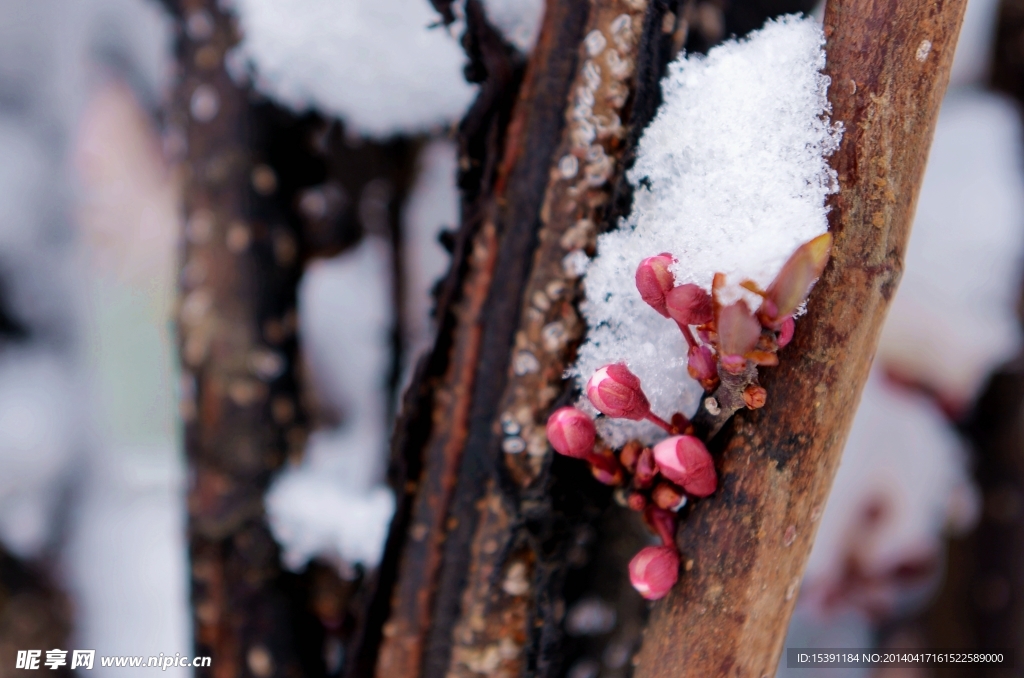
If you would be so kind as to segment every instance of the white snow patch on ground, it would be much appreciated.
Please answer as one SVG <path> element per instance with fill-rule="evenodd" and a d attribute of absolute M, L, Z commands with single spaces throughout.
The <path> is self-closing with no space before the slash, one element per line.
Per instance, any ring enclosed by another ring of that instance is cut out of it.
<path fill-rule="evenodd" d="M 770 23 L 744 40 L 726 42 L 705 56 L 682 57 L 671 65 L 663 85 L 664 102 L 641 140 L 636 164 L 628 178 L 637 187 L 632 213 L 619 228 L 598 238 L 597 255 L 586 272 L 584 313 L 590 329 L 574 372 L 581 387 L 595 370 L 608 363 L 625 361 L 639 377 L 656 413 L 666 418 L 676 411 L 694 412 L 701 389 L 686 373 L 686 345 L 677 327 L 642 302 L 633 279 L 640 260 L 665 251 L 676 256 L 676 284 L 695 283 L 709 290 L 715 272 L 728 275 L 727 302 L 742 296 L 738 284 L 749 278 L 766 288 L 796 247 L 827 230 L 825 198 L 837 185 L 825 159 L 837 146 L 839 134 L 828 121 L 827 77 L 820 73 L 825 61 L 822 30 L 815 20 L 787 17 Z M 651 443 L 661 431 L 648 422 L 600 421 L 601 433 L 612 446 L 636 436 Z"/>
<path fill-rule="evenodd" d="M 439 22 L 440 18 L 426 0 L 232 0 L 243 36 L 232 59 L 251 63 L 256 73 L 255 84 L 258 90 L 299 111 L 314 108 L 343 120 L 351 132 L 372 137 L 421 132 L 459 120 L 477 90 L 463 78 L 464 52 L 456 39 Z"/>
<path fill-rule="evenodd" d="M 266 511 L 274 536 L 282 546 L 284 565 L 296 571 L 311 559 L 318 556 L 335 562 L 344 573 L 343 564 L 362 563 L 371 568 L 379 562 L 394 508 L 394 495 L 384 483 L 387 442 L 387 401 L 385 383 L 390 357 L 388 336 L 392 320 L 390 265 L 386 244 L 374 238 L 367 238 L 356 248 L 333 259 L 312 264 L 305 273 L 299 291 L 300 336 L 319 395 L 345 417 L 341 427 L 312 434 L 302 462 L 281 472 L 265 496 Z"/>

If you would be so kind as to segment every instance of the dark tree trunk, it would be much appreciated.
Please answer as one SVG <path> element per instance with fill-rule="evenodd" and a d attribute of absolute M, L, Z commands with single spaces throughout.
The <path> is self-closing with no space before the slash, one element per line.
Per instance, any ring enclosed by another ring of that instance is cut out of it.
<path fill-rule="evenodd" d="M 212 667 L 202 673 L 223 678 L 238 676 L 326 676 L 340 673 L 345 649 L 358 625 L 369 589 L 365 581 L 343 581 L 330 566 L 315 561 L 299 574 L 283 570 L 264 515 L 262 494 L 283 462 L 301 457 L 309 431 L 339 413 L 324 413 L 304 374 L 297 332 L 296 290 L 306 261 L 340 252 L 371 232 L 393 242 L 395 282 L 401 282 L 399 211 L 412 180 L 419 140 L 349 144 L 341 126 L 312 114 L 297 115 L 272 104 L 228 76 L 223 55 L 238 41 L 233 21 L 214 0 L 179 0 L 167 3 L 178 20 L 179 81 L 167 124 L 185 137 L 186 215 L 178 324 L 183 379 L 182 410 L 189 467 L 188 520 L 196 654 L 213 656 Z M 390 383 L 397 387 L 402 334 L 399 319 L 393 331 L 394 363 Z M 401 308 L 401 284 L 395 284 L 395 309 Z M 315 193 L 325 200 L 302 200 Z"/>

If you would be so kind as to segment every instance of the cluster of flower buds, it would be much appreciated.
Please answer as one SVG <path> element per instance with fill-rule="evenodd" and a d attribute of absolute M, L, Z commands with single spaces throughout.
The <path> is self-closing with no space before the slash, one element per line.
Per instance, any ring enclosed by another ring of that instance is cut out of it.
<path fill-rule="evenodd" d="M 794 332 L 794 316 L 806 298 L 815 280 L 821 275 L 828 260 L 831 247 L 831 234 L 824 234 L 800 246 L 785 264 L 767 290 L 762 290 L 752 281 L 743 281 L 742 287 L 762 298 L 756 312 L 742 299 L 727 305 L 721 303 L 719 293 L 725 282 L 725 275 L 714 275 L 711 294 L 695 284 L 677 285 L 670 268 L 675 261 L 670 253 L 664 253 L 642 260 L 636 271 L 636 286 L 642 298 L 659 313 L 676 322 L 688 344 L 688 372 L 707 392 L 717 388 L 722 372 L 738 375 L 746 371 L 749 365 L 770 366 L 778 363 L 776 352 L 790 342 Z M 764 405 L 766 394 L 763 388 L 753 383 L 743 394 L 745 405 L 755 409 Z"/>
<path fill-rule="evenodd" d="M 635 588 L 645 597 L 653 600 L 664 596 L 678 578 L 679 557 L 674 540 L 678 510 L 687 504 L 687 497 L 706 497 L 717 489 L 717 476 L 712 457 L 702 441 L 693 435 L 689 421 L 680 413 L 674 414 L 669 422 L 654 414 L 637 378 L 624 364 L 613 364 L 598 370 L 587 384 L 586 394 L 595 407 L 607 417 L 652 421 L 671 435 L 651 448 L 634 441 L 615 452 L 603 448 L 598 442 L 594 423 L 588 415 L 574 407 L 561 407 L 550 416 L 546 430 L 548 440 L 558 453 L 589 462 L 593 474 L 600 482 L 620 488 L 627 506 L 643 513 L 647 523 L 662 541 L 662 545 L 644 548 L 630 563 L 630 578 Z"/>
<path fill-rule="evenodd" d="M 588 415 L 573 407 L 561 407 L 550 416 L 546 431 L 549 442 L 558 453 L 587 461 L 598 481 L 619 488 L 628 507 L 643 513 L 647 525 L 662 543 L 642 549 L 629 564 L 629 577 L 635 589 L 651 601 L 665 596 L 678 579 L 680 558 L 675 541 L 678 513 L 689 497 L 704 498 L 716 492 L 718 479 L 712 457 L 685 415 L 676 412 L 667 421 L 653 412 L 639 380 L 624 364 L 611 364 L 597 370 L 586 385 L 586 395 L 595 408 L 607 417 L 652 422 L 669 435 L 651 448 L 632 440 L 616 452 L 599 443 L 594 423 Z M 749 374 L 750 367 L 777 365 L 777 351 L 793 340 L 795 316 L 828 261 L 832 237 L 826 233 L 802 245 L 789 259 L 766 291 L 748 279 L 740 285 L 762 299 L 755 312 L 743 299 L 727 305 L 720 302 L 720 292 L 725 283 L 724 274 L 715 274 L 710 294 L 696 284 L 676 285 L 672 254 L 664 253 L 640 261 L 635 279 L 641 298 L 660 314 L 676 323 L 688 344 L 688 372 L 707 391 L 714 391 L 727 376 Z M 755 410 L 765 404 L 767 392 L 755 382 L 741 377 L 742 402 Z"/>

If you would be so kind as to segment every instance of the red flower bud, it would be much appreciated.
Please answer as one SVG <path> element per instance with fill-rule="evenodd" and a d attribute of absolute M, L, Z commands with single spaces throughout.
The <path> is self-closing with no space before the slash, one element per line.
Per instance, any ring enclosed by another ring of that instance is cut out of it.
<path fill-rule="evenodd" d="M 689 375 L 694 379 L 700 382 L 712 381 L 718 378 L 716 361 L 710 349 L 706 346 L 695 346 L 690 348 L 688 356 L 688 363 L 687 367 Z"/>
<path fill-rule="evenodd" d="M 622 449 L 619 456 L 620 462 L 627 471 L 632 474 L 636 472 L 638 460 L 644 446 L 635 440 L 627 443 Z"/>
<path fill-rule="evenodd" d="M 622 484 L 624 480 L 624 473 L 621 466 L 612 454 L 607 453 L 603 454 L 593 454 L 587 458 L 590 464 L 592 474 L 597 480 L 603 484 L 611 486 L 617 486 Z"/>
<path fill-rule="evenodd" d="M 630 581 L 635 589 L 645 598 L 649 600 L 656 600 L 665 596 L 678 580 L 678 574 L 680 559 L 675 549 L 669 546 L 650 546 L 643 549 L 630 561 L 629 568 Z"/>
<path fill-rule="evenodd" d="M 751 313 L 745 301 L 741 300 L 733 304 L 721 308 L 716 323 L 719 345 L 720 360 L 723 368 L 734 374 L 742 372 L 746 365 L 745 354 L 753 350 L 756 345 L 761 333 L 761 326 L 757 319 Z"/>
<path fill-rule="evenodd" d="M 782 321 L 777 342 L 778 348 L 782 348 L 788 344 L 792 340 L 795 330 L 795 322 L 792 316 L 788 317 Z"/>
<path fill-rule="evenodd" d="M 588 382 L 586 389 L 587 395 L 592 404 L 601 412 L 609 417 L 642 420 L 650 414 L 650 405 L 640 386 L 640 380 L 623 364 L 613 364 L 598 369 Z"/>
<path fill-rule="evenodd" d="M 683 487 L 686 492 L 698 497 L 704 497 L 713 493 L 717 487 L 717 476 L 712 457 L 702 441 L 692 436 L 673 436 L 657 444 L 652 450 L 659 469 L 666 478 Z"/>
<path fill-rule="evenodd" d="M 758 314 L 762 323 L 776 330 L 787 316 L 791 316 L 805 300 L 813 284 L 821 275 L 829 259 L 832 240 L 832 236 L 828 232 L 800 246 L 784 265 L 765 293 L 765 300 Z"/>
<path fill-rule="evenodd" d="M 711 296 L 704 289 L 694 284 L 684 284 L 670 290 L 666 295 L 665 299 L 668 316 L 681 325 L 701 325 L 711 321 L 713 317 L 713 308 Z"/>
<path fill-rule="evenodd" d="M 666 308 L 666 295 L 674 286 L 674 275 L 669 271 L 669 267 L 673 262 L 673 257 L 666 252 L 656 256 L 647 258 L 640 262 L 635 275 L 636 286 L 642 299 L 663 316 L 670 317 Z"/>
<path fill-rule="evenodd" d="M 654 489 L 652 493 L 652 500 L 655 505 L 662 509 L 675 512 L 681 509 L 686 503 L 686 498 L 681 488 L 671 483 L 662 481 Z"/>
<path fill-rule="evenodd" d="M 549 417 L 546 427 L 546 432 L 548 440 L 556 451 L 563 455 L 581 459 L 585 459 L 592 455 L 596 436 L 596 431 L 593 421 L 583 412 L 574 407 L 562 407 L 557 410 Z"/>
<path fill-rule="evenodd" d="M 644 512 L 644 519 L 648 526 L 659 536 L 664 546 L 674 546 L 677 523 L 678 516 L 672 511 L 663 509 L 655 505 L 650 505 Z"/>
<path fill-rule="evenodd" d="M 627 498 L 627 506 L 634 511 L 641 512 L 647 507 L 647 500 L 644 495 L 633 491 Z"/>
<path fill-rule="evenodd" d="M 637 461 L 634 479 L 634 486 L 639 489 L 645 489 L 651 486 L 658 470 L 655 461 L 651 448 L 644 448 L 640 453 Z"/>

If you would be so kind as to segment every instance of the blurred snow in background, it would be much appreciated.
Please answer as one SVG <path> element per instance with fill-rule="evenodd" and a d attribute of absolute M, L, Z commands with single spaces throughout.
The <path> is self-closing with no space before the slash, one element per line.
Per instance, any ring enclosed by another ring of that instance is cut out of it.
<path fill-rule="evenodd" d="M 313 262 L 306 270 L 299 291 L 300 336 L 309 372 L 325 405 L 345 418 L 336 429 L 313 432 L 301 463 L 283 470 L 266 494 L 266 508 L 274 536 L 284 548 L 284 563 L 297 571 L 316 555 L 334 561 L 343 572 L 348 563 L 362 563 L 370 567 L 378 563 L 394 507 L 394 498 L 385 481 L 388 424 L 385 380 L 392 356 L 389 335 L 393 320 L 388 246 L 378 238 L 368 237 L 352 250 L 330 260 Z"/>
<path fill-rule="evenodd" d="M 447 125 L 458 119 L 474 97 L 476 88 L 465 81 L 461 70 L 467 59 L 457 39 L 439 21 L 439 16 L 426 0 L 289 0 L 231 0 L 243 36 L 233 60 L 250 65 L 255 73 L 254 84 L 258 90 L 299 111 L 314 108 L 326 115 L 342 119 L 351 133 L 376 137 L 422 132 Z"/>
<path fill-rule="evenodd" d="M 59 583 L 72 595 L 75 646 L 128 654 L 188 653 L 192 646 L 188 621 L 184 537 L 183 468 L 177 434 L 171 313 L 175 292 L 178 191 L 173 175 L 162 161 L 151 113 L 162 96 L 171 65 L 171 22 L 155 3 L 138 0 L 0 2 L 0 261 L 0 273 L 10 314 L 24 326 L 26 337 L 4 343 L 0 353 L 0 532 L 5 547 L 22 558 L 54 561 Z"/>
<path fill-rule="evenodd" d="M 229 59 L 239 78 L 252 73 L 255 87 L 278 102 L 299 111 L 313 109 L 344 121 L 350 133 L 376 138 L 427 132 L 448 126 L 459 120 L 476 95 L 477 87 L 466 82 L 462 72 L 467 60 L 459 40 L 465 24 L 460 20 L 446 28 L 427 0 L 290 0 L 229 0 L 228 5 L 236 12 L 243 39 Z M 521 52 L 528 53 L 538 38 L 545 0 L 483 0 L 488 19 Z M 461 17 L 463 3 L 454 3 L 454 11 Z"/>
<path fill-rule="evenodd" d="M 431 316 L 434 305 L 432 289 L 449 268 L 450 256 L 441 244 L 439 237 L 444 229 L 454 230 L 459 225 L 459 197 L 455 179 L 457 175 L 457 149 L 454 142 L 444 139 L 435 139 L 426 145 L 420 153 L 417 177 L 403 211 L 403 253 L 405 281 L 405 344 L 407 355 L 400 387 L 400 392 L 411 378 L 417 359 L 432 346 L 435 330 Z"/>

